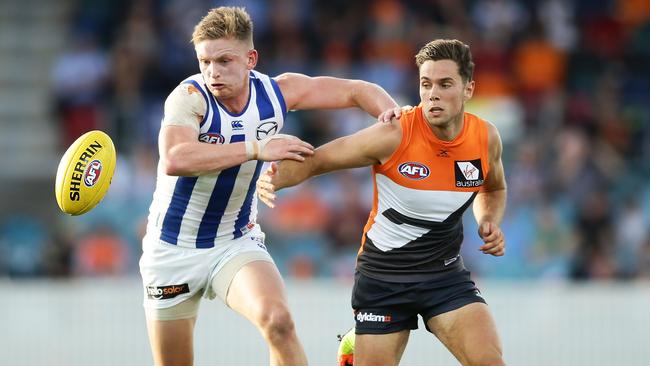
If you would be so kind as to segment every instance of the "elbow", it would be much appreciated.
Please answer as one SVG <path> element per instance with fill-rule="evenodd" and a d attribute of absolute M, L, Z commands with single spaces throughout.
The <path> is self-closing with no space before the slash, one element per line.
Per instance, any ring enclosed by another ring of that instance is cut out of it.
<path fill-rule="evenodd" d="M 171 157 L 167 157 L 163 159 L 162 158 L 161 163 L 162 169 L 165 174 L 171 176 L 180 176 L 189 175 L 186 168 L 179 159 Z"/>

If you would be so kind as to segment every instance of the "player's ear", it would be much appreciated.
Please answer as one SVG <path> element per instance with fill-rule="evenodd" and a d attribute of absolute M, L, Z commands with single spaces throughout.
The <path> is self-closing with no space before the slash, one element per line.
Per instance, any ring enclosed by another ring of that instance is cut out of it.
<path fill-rule="evenodd" d="M 249 50 L 247 55 L 248 59 L 247 60 L 247 66 L 248 70 L 250 70 L 254 69 L 257 63 L 258 59 L 258 52 L 254 49 L 250 49 L 252 50 Z"/>
<path fill-rule="evenodd" d="M 464 100 L 465 102 L 471 99 L 474 91 L 475 84 L 474 80 L 470 80 L 472 81 L 467 82 L 464 87 Z"/>

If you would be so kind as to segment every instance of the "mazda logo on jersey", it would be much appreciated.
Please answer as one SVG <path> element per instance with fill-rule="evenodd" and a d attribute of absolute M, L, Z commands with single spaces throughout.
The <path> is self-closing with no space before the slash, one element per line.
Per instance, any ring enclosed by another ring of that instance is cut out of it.
<path fill-rule="evenodd" d="M 429 168 L 425 165 L 417 162 L 406 162 L 399 165 L 398 170 L 401 175 L 407 178 L 416 180 L 420 180 L 425 178 L 429 176 L 430 172 Z"/>
<path fill-rule="evenodd" d="M 455 173 L 456 187 L 465 188 L 478 187 L 482 185 L 484 181 L 483 173 L 481 167 L 481 159 L 476 159 L 469 161 L 455 161 Z"/>
<path fill-rule="evenodd" d="M 225 139 L 221 134 L 217 133 L 203 133 L 199 135 L 199 141 L 206 143 L 215 144 L 223 144 L 225 140 Z"/>
<path fill-rule="evenodd" d="M 261 124 L 257 127 L 256 134 L 256 139 L 261 140 L 272 135 L 276 134 L 278 129 L 278 125 L 277 122 L 271 121 L 267 122 L 265 122 Z"/>

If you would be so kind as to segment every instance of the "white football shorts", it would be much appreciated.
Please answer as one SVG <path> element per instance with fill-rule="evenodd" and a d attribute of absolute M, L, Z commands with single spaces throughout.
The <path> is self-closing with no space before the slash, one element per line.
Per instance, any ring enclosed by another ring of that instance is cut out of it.
<path fill-rule="evenodd" d="M 195 316 L 200 296 L 210 299 L 220 297 L 225 304 L 229 286 L 234 276 L 241 267 L 250 262 L 261 260 L 274 263 L 268 252 L 264 243 L 265 235 L 256 224 L 253 229 L 239 238 L 221 243 L 212 248 L 186 248 L 165 243 L 147 236 L 143 240 L 143 252 L 139 262 L 143 285 L 145 310 L 148 316 L 159 319 L 179 319 Z M 172 307 L 179 308 L 171 312 L 161 311 Z M 187 300 L 191 300 L 179 306 L 178 305 Z"/>

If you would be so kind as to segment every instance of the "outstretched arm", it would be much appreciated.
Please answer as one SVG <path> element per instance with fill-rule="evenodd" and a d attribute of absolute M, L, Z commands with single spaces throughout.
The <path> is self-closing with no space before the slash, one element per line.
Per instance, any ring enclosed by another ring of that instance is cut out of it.
<path fill-rule="evenodd" d="M 160 162 L 165 173 L 174 176 L 196 176 L 216 172 L 245 162 L 252 159 L 263 160 L 291 159 L 304 160 L 303 155 L 310 155 L 313 149 L 311 145 L 292 136 L 275 136 L 259 141 L 253 140 L 228 144 L 209 143 L 210 136 L 205 136 L 209 141 L 199 141 L 200 133 L 200 123 L 207 109 L 206 101 L 197 88 L 190 84 L 184 83 L 173 90 L 165 102 L 164 117 L 159 135 L 159 146 Z"/>
<path fill-rule="evenodd" d="M 501 256 L 505 254 L 505 238 L 499 226 L 503 218 L 506 205 L 506 184 L 504 171 L 501 157 L 502 153 L 502 145 L 500 137 L 496 127 L 490 124 L 488 138 L 490 171 L 486 179 L 482 190 L 477 196 L 474 202 L 473 211 L 479 227 L 479 236 L 484 240 L 484 245 L 479 248 L 483 253 L 497 256 Z"/>
<path fill-rule="evenodd" d="M 360 80 L 354 80 L 331 77 L 310 77 L 306 75 L 297 73 L 284 73 L 275 78 L 282 92 L 288 110 L 321 109 L 333 109 L 357 107 L 362 109 L 374 117 L 387 110 L 398 106 L 389 94 L 382 88 L 376 84 Z"/>
<path fill-rule="evenodd" d="M 258 194 L 261 200 L 271 207 L 275 198 L 274 191 L 296 185 L 311 177 L 333 171 L 338 170 L 368 166 L 383 163 L 387 161 L 400 144 L 402 136 L 401 124 L 397 123 L 386 124 L 377 123 L 354 134 L 337 139 L 317 148 L 312 156 L 307 157 L 301 162 L 286 160 L 279 163 L 273 163 L 269 169 L 260 177 L 257 183 Z"/>

